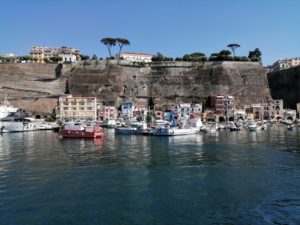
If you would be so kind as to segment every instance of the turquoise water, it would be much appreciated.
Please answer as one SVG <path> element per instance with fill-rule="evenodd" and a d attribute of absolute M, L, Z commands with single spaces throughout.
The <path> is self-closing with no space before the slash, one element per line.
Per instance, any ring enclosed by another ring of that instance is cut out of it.
<path fill-rule="evenodd" d="M 269 131 L 253 132 L 224 132 L 175 137 L 124 136 L 114 135 L 113 130 L 107 130 L 104 142 L 89 140 L 60 140 L 55 132 L 40 132 L 5 134 L 0 137 L 0 224 L 120 224 L 173 224 L 280 224 L 299 224 L 300 218 L 300 130 L 288 131 L 283 128 L 273 128 Z"/>

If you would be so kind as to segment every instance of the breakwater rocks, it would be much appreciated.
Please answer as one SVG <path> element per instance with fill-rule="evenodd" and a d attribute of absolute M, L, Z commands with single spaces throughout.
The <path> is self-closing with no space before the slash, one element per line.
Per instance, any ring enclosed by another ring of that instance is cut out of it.
<path fill-rule="evenodd" d="M 266 102 L 270 97 L 266 73 L 262 66 L 258 63 L 252 62 L 207 62 L 203 63 L 181 62 L 166 62 L 154 63 L 147 65 L 140 63 L 131 63 L 122 61 L 118 64 L 115 60 L 109 63 L 102 61 L 89 61 L 87 62 L 79 62 L 72 68 L 68 85 L 70 93 L 75 96 L 94 96 L 107 101 L 114 101 L 118 106 L 121 102 L 128 101 L 142 101 L 149 102 L 150 98 L 156 104 L 162 107 L 173 105 L 180 102 L 193 102 L 206 101 L 209 95 L 214 94 L 230 94 L 235 96 L 238 105 L 262 102 Z"/>
<path fill-rule="evenodd" d="M 290 68 L 289 69 L 279 70 L 268 73 L 268 78 L 269 84 L 271 91 L 272 97 L 275 99 L 283 99 L 284 101 L 284 106 L 285 108 L 289 108 L 296 109 L 296 104 L 300 102 L 300 66 L 296 67 Z"/>

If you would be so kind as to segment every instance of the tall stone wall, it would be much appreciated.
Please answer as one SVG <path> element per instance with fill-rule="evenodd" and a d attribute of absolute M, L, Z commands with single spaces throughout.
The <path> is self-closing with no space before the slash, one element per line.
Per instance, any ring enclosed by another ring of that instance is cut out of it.
<path fill-rule="evenodd" d="M 2 101 L 6 92 L 10 101 L 19 107 L 32 111 L 39 112 L 43 112 L 48 111 L 50 114 L 57 98 L 69 91 L 74 96 L 93 96 L 105 101 L 114 102 L 117 107 L 125 101 L 140 102 L 154 102 L 157 106 L 169 108 L 172 105 L 184 102 L 205 102 L 210 94 L 230 94 L 235 96 L 237 104 L 240 105 L 263 102 L 267 101 L 270 97 L 266 73 L 259 63 L 247 62 L 208 62 L 202 63 L 180 62 L 170 62 L 146 64 L 138 63 L 129 63 L 121 60 L 120 64 L 115 61 L 94 61 L 81 61 L 71 65 L 37 64 L 0 64 L 0 101 Z M 51 107 L 45 107 L 44 102 L 48 102 Z"/>
<path fill-rule="evenodd" d="M 57 102 L 56 97 L 65 93 L 67 77 L 62 76 L 62 65 L 54 64 L 45 64 L 31 63 L 29 64 L 0 64 L 0 104 L 4 99 L 6 94 L 7 95 L 9 102 L 16 107 L 19 107 L 29 111 L 41 112 L 45 113 L 47 112 L 51 113 L 55 106 L 53 102 Z"/>
<path fill-rule="evenodd" d="M 296 104 L 300 102 L 300 66 L 292 68 L 283 70 L 274 71 L 269 73 L 268 76 L 268 80 L 271 91 L 271 94 L 274 99 L 283 99 L 284 101 L 284 106 L 285 108 L 289 108 L 296 109 Z"/>
<path fill-rule="evenodd" d="M 120 105 L 123 101 L 141 101 L 148 102 L 150 98 L 159 106 L 168 106 L 182 102 L 198 102 L 205 101 L 210 94 L 231 94 L 235 96 L 238 105 L 266 102 L 270 97 L 266 75 L 266 73 L 259 63 L 249 62 L 207 62 L 203 63 L 177 62 L 153 63 L 150 65 L 130 64 L 121 62 L 119 66 L 116 62 L 109 63 L 96 61 L 91 61 L 87 64 L 78 64 L 72 70 L 70 74 L 69 85 L 70 93 L 75 96 L 94 96 L 107 101 L 115 101 L 116 105 Z"/>

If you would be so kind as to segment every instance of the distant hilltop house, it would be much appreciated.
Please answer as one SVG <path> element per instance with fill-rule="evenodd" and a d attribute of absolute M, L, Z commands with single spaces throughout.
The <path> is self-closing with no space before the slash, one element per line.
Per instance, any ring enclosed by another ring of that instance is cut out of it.
<path fill-rule="evenodd" d="M 297 58 L 281 59 L 275 62 L 272 66 L 272 70 L 279 70 L 286 69 L 297 66 L 300 66 L 300 57 L 295 57 Z"/>
<path fill-rule="evenodd" d="M 137 62 L 143 62 L 147 63 L 152 61 L 153 54 L 152 56 L 152 54 L 137 52 L 121 52 L 120 54 L 120 58 L 128 61 Z"/>
<path fill-rule="evenodd" d="M 30 51 L 30 56 L 34 59 L 36 59 L 36 62 L 41 63 L 43 63 L 47 60 L 45 59 L 49 59 L 52 57 L 60 57 L 62 58 L 61 62 L 74 62 L 78 60 L 80 60 L 80 51 L 74 48 L 69 47 L 53 48 L 41 46 L 33 46 Z"/>
<path fill-rule="evenodd" d="M 11 58 L 15 57 L 15 54 L 11 53 L 7 53 L 3 54 L 3 57 L 6 58 Z"/>
<path fill-rule="evenodd" d="M 7 62 L 5 61 L 10 60 L 14 61 L 14 59 L 16 56 L 12 53 L 6 53 L 1 56 L 0 54 L 0 63 Z"/>

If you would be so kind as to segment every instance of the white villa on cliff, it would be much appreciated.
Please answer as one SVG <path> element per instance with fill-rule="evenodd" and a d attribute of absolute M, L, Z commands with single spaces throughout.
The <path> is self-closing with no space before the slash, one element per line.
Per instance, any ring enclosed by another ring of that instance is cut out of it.
<path fill-rule="evenodd" d="M 121 52 L 120 54 L 120 58 L 126 60 L 134 62 L 143 62 L 148 63 L 146 62 L 151 62 L 152 60 L 153 55 L 152 54 L 137 52 Z"/>
<path fill-rule="evenodd" d="M 296 58 L 282 59 L 278 60 L 272 65 L 272 69 L 275 70 L 287 69 L 292 67 L 299 66 L 300 66 L 300 57 L 294 57 Z"/>

